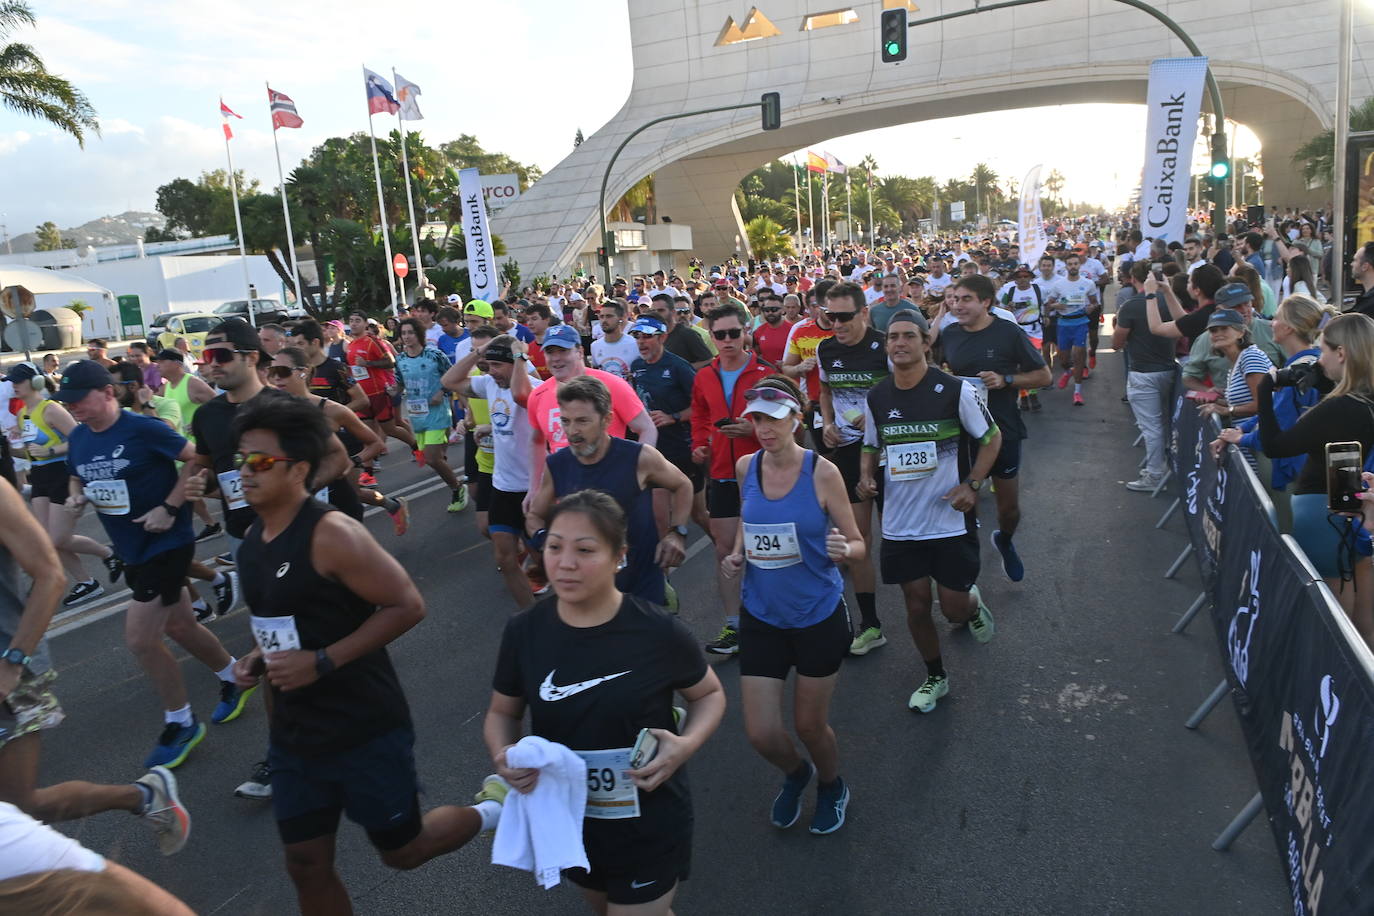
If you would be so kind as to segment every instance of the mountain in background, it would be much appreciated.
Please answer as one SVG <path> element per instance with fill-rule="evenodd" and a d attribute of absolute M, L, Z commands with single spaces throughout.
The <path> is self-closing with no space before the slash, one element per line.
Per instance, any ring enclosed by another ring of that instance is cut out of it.
<path fill-rule="evenodd" d="M 128 211 L 115 216 L 107 216 L 92 220 L 80 226 L 61 229 L 61 237 L 75 241 L 78 250 L 87 246 L 98 247 L 112 245 L 131 244 L 144 237 L 147 227 L 155 226 L 159 229 L 165 228 L 166 218 L 157 212 Z M 35 233 L 30 232 L 12 237 L 9 242 L 14 253 L 25 253 L 34 251 Z"/>

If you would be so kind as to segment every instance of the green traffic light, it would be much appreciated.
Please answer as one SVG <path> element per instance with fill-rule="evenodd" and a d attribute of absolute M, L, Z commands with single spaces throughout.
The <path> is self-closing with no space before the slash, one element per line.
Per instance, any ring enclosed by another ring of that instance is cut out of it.
<path fill-rule="evenodd" d="M 889 55 L 895 55 L 899 52 L 900 48 L 898 43 L 894 41 L 890 41 L 887 45 L 887 51 Z"/>
<path fill-rule="evenodd" d="M 1224 161 L 1213 162 L 1211 169 L 1211 177 L 1218 179 L 1223 179 L 1227 177 L 1229 173 L 1229 165 Z"/>

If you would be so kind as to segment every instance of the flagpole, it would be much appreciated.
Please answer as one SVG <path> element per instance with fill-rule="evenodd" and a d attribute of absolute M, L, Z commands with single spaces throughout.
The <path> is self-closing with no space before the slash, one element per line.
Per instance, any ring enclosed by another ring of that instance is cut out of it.
<path fill-rule="evenodd" d="M 401 137 L 401 146 L 407 201 L 417 273 L 417 300 L 419 296 L 419 290 L 425 286 L 425 279 L 424 268 L 420 253 L 419 236 L 416 220 L 408 161 L 404 123 L 403 108 L 398 108 L 397 113 L 399 130 Z M 393 66 L 393 87 L 399 87 L 399 79 Z"/>
<path fill-rule="evenodd" d="M 876 247 L 876 239 L 873 215 L 873 179 L 871 167 L 866 170 L 867 178 L 870 239 L 869 245 L 870 250 Z"/>
<path fill-rule="evenodd" d="M 799 244 L 802 238 L 799 187 L 799 167 L 795 160 L 791 164 L 794 181 L 794 207 L 796 219 L 796 233 Z"/>
<path fill-rule="evenodd" d="M 236 184 L 235 173 L 228 131 L 225 131 L 225 142 L 230 184 L 239 246 L 247 299 L 247 309 L 250 321 L 256 328 L 255 310 L 253 303 L 252 286 L 250 278 Z"/>
<path fill-rule="evenodd" d="M 828 250 L 830 246 L 829 199 L 828 201 L 828 185 L 829 165 L 827 161 L 825 172 L 823 172 L 823 196 L 822 208 L 823 224 L 822 228 L 823 246 L 823 250 Z"/>
<path fill-rule="evenodd" d="M 846 167 L 846 198 L 847 220 L 847 241 L 852 244 L 853 240 L 852 221 L 852 205 L 851 184 L 850 175 Z"/>
<path fill-rule="evenodd" d="M 304 301 L 304 291 L 299 270 L 293 229 L 291 221 L 277 136 L 277 127 L 274 117 L 271 113 L 271 96 L 270 83 L 265 83 L 269 96 L 269 117 L 273 118 L 272 133 L 279 177 L 279 183 L 288 243 L 290 247 L 290 256 L 293 275 L 295 282 L 298 305 L 303 307 Z"/>
<path fill-rule="evenodd" d="M 813 181 L 810 176 L 811 172 L 809 166 L 809 153 L 808 156 L 808 166 L 806 174 L 808 187 L 808 219 L 810 232 L 809 239 L 809 245 L 813 250 L 816 241 L 815 236 L 813 193 Z"/>
<path fill-rule="evenodd" d="M 372 118 L 371 105 L 368 101 L 368 121 L 375 180 L 379 206 L 379 214 L 385 249 L 387 282 L 393 315 L 399 315 L 399 307 L 396 295 L 396 287 L 393 281 L 393 256 L 390 242 L 388 224 L 385 208 L 381 176 Z M 363 66 L 365 81 L 367 86 L 367 70 Z M 402 286 L 402 299 L 405 294 Z"/>

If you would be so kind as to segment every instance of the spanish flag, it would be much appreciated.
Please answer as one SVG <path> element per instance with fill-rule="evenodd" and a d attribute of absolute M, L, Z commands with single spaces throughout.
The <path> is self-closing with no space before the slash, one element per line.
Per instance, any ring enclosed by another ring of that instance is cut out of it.
<path fill-rule="evenodd" d="M 827 172 L 827 161 L 823 156 L 808 150 L 807 155 L 807 168 L 808 172 L 823 173 Z"/>

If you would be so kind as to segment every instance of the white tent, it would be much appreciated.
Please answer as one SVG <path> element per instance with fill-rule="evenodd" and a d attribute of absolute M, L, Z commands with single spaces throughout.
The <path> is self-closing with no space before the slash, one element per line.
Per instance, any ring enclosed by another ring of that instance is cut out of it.
<path fill-rule="evenodd" d="M 34 294 L 39 309 L 52 309 L 68 305 L 73 298 L 86 298 L 91 309 L 82 316 L 82 332 L 85 337 L 117 337 L 119 328 L 118 309 L 114 294 L 108 289 L 65 270 L 61 271 L 18 265 L 0 265 L 0 288 L 18 285 L 26 288 Z"/>

